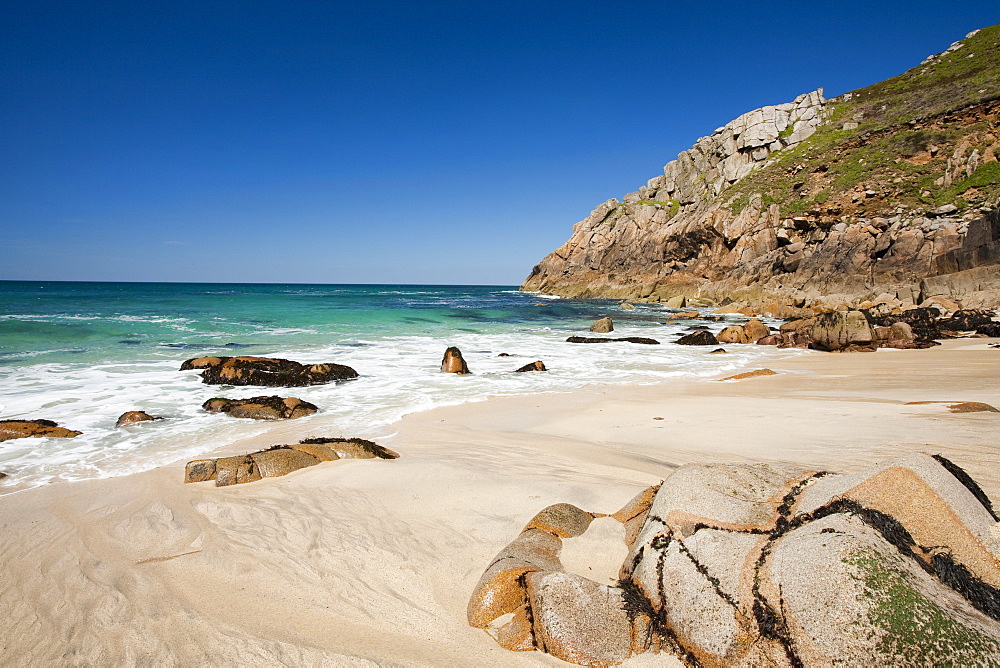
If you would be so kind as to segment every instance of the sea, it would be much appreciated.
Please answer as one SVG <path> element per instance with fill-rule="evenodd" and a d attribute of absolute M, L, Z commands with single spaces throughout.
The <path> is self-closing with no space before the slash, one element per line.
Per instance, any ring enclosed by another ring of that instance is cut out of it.
<path fill-rule="evenodd" d="M 83 433 L 75 438 L 27 438 L 0 442 L 0 493 L 48 483 L 124 475 L 191 458 L 267 431 L 271 424 L 207 413 L 200 406 L 211 397 L 237 398 L 273 394 L 299 397 L 320 407 L 318 414 L 295 420 L 303 436 L 377 437 L 391 433 L 392 424 L 408 413 L 502 396 L 569 391 L 586 387 L 718 378 L 723 374 L 800 353 L 753 345 L 729 345 L 727 355 L 708 355 L 709 348 L 676 345 L 672 341 L 702 322 L 686 320 L 670 325 L 672 309 L 642 302 L 627 310 L 613 300 L 572 300 L 519 291 L 515 286 L 337 285 L 48 282 L 0 281 L 0 419 L 48 419 Z M 282 357 L 305 363 L 330 362 L 352 366 L 361 377 L 342 383 L 288 389 L 202 385 L 198 372 L 178 370 L 185 359 L 209 355 Z M 568 336 L 587 335 L 591 322 L 608 314 L 615 320 L 615 332 L 609 336 L 638 336 L 656 338 L 662 345 L 566 343 Z M 473 374 L 466 377 L 440 373 L 439 367 L 445 348 L 459 346 Z M 167 419 L 115 428 L 119 414 L 138 409 Z M 515 368 L 542 359 L 547 372 L 511 373 Z M 725 323 L 708 323 L 716 333 Z"/>

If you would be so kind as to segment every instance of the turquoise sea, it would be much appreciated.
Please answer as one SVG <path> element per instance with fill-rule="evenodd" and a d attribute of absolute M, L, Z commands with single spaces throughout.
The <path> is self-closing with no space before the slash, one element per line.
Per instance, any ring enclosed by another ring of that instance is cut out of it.
<path fill-rule="evenodd" d="M 714 378 L 763 358 L 771 359 L 796 353 L 755 346 L 728 346 L 730 355 L 707 355 L 707 349 L 671 344 L 693 321 L 667 326 L 671 310 L 641 303 L 633 310 L 622 310 L 614 300 L 554 300 L 510 286 L 327 285 L 37 282 L 0 281 L 0 419 L 50 419 L 85 433 L 74 439 L 19 439 L 0 443 L 0 470 L 9 474 L 0 491 L 49 482 L 120 475 L 195 456 L 269 429 L 272 425 L 201 412 L 201 403 L 214 395 L 234 398 L 266 394 L 300 397 L 321 407 L 319 414 L 294 421 L 302 435 L 379 437 L 404 414 L 428 408 L 514 394 L 565 391 L 592 385 L 659 382 L 681 377 Z M 309 363 L 334 362 L 354 367 L 362 377 L 345 383 L 292 389 L 205 386 L 195 372 L 178 372 L 182 360 L 207 355 L 249 355 L 283 357 Z M 621 343 L 586 345 L 565 343 L 567 336 L 586 334 L 591 321 L 605 314 L 615 318 L 615 336 L 645 336 L 661 340 L 659 347 Z M 459 377 L 437 371 L 445 348 L 453 344 L 462 350 L 474 375 Z M 143 410 L 169 419 L 115 430 L 116 417 L 127 410 Z M 549 372 L 512 374 L 511 370 L 540 358 Z M 715 332 L 725 323 L 711 323 Z"/>

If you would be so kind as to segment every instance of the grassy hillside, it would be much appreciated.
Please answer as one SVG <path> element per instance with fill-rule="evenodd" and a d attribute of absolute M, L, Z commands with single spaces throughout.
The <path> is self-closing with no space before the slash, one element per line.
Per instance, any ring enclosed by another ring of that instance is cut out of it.
<path fill-rule="evenodd" d="M 898 76 L 831 100 L 828 121 L 810 138 L 795 148 L 775 154 L 770 163 L 722 193 L 734 211 L 740 211 L 757 195 L 765 205 L 777 202 L 785 216 L 837 217 L 845 215 L 855 217 L 887 216 L 908 211 L 923 211 L 946 204 L 955 204 L 961 210 L 994 203 L 1000 198 L 1000 166 L 995 157 L 1000 151 L 1000 135 L 997 131 L 997 114 L 1000 104 L 1000 25 L 984 28 L 962 42 L 960 47 L 940 54 Z"/>

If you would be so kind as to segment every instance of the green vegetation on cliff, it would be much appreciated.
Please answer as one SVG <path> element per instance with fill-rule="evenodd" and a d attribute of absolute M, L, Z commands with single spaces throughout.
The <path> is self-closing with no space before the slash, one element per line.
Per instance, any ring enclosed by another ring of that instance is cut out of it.
<path fill-rule="evenodd" d="M 768 164 L 722 192 L 733 212 L 739 212 L 758 194 L 764 204 L 778 203 L 783 215 L 890 215 L 896 209 L 918 209 L 954 203 L 959 209 L 995 202 L 1000 194 L 1000 169 L 995 160 L 1000 148 L 994 125 L 1000 101 L 1000 25 L 984 28 L 953 47 L 898 76 L 830 100 L 826 122 L 810 137 L 796 147 L 775 153 Z"/>

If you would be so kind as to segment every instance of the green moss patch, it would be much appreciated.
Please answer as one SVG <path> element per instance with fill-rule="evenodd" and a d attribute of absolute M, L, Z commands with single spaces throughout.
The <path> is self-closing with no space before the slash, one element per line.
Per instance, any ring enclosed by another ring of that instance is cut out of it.
<path fill-rule="evenodd" d="M 868 550 L 856 550 L 844 560 L 857 568 L 857 577 L 863 584 L 866 600 L 869 606 L 868 621 L 883 632 L 877 648 L 883 656 L 892 657 L 902 665 L 935 665 L 939 666 L 1000 665 L 1000 642 L 958 621 L 936 602 L 929 599 L 908 582 L 906 574 L 895 568 L 878 553 Z"/>

